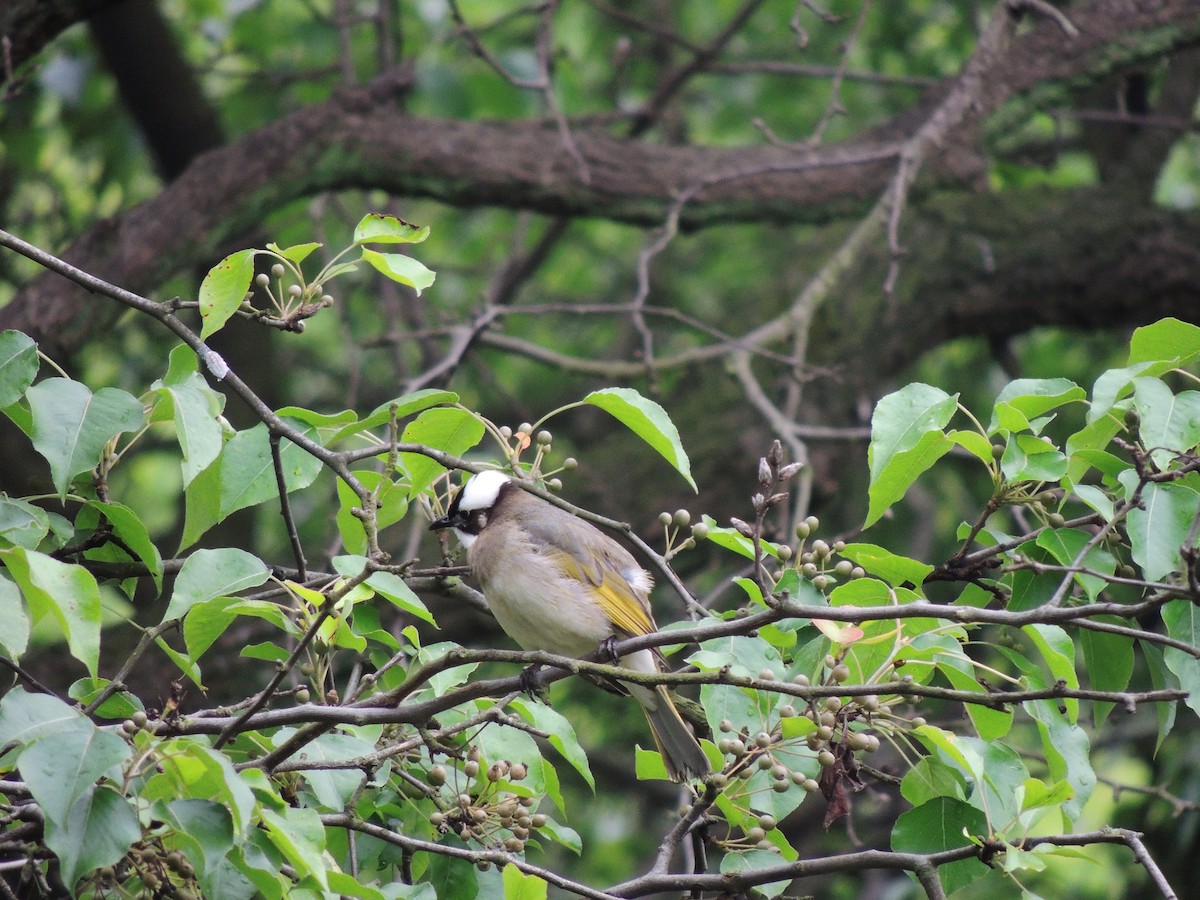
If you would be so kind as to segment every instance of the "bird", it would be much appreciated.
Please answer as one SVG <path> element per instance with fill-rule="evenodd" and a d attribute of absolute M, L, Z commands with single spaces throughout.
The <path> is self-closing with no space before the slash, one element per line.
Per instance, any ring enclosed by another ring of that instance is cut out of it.
<path fill-rule="evenodd" d="M 657 631 L 648 600 L 654 581 L 625 548 L 590 523 L 522 489 L 512 477 L 500 470 L 486 469 L 472 476 L 453 498 L 446 514 L 431 523 L 431 530 L 452 529 L 466 549 L 468 563 L 498 624 L 518 645 L 527 650 L 541 650 L 564 656 L 582 657 L 617 639 Z M 664 685 L 652 686 L 617 680 L 617 688 L 640 702 L 670 778 L 681 783 L 711 772 L 708 759 L 689 726 L 684 721 Z M 618 665 L 645 674 L 659 673 L 663 659 L 659 650 L 643 649 L 621 657 Z"/>

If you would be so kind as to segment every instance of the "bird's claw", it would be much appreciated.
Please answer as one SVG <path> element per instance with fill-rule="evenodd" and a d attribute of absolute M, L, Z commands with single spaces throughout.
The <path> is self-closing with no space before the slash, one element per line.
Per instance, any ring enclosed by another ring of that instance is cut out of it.
<path fill-rule="evenodd" d="M 545 699 L 545 687 L 539 684 L 539 676 L 542 666 L 540 663 L 535 663 L 522 671 L 519 677 L 521 690 L 530 697 L 536 699 Z"/>
<path fill-rule="evenodd" d="M 609 660 L 614 665 L 619 665 L 621 659 L 616 652 L 617 636 L 611 635 L 601 641 L 599 645 L 599 651 L 601 655 Z"/>

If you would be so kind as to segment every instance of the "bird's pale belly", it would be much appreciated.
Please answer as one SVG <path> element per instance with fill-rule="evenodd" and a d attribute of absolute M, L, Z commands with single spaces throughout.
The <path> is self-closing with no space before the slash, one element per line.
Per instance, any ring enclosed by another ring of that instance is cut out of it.
<path fill-rule="evenodd" d="M 503 575 L 486 580 L 481 585 L 490 609 L 503 630 L 524 649 L 539 649 L 562 655 L 576 657 L 585 655 L 595 650 L 601 641 L 613 634 L 613 627 L 599 605 L 586 596 L 587 587 L 572 580 L 566 586 L 556 572 L 538 572 L 542 567 L 536 564 L 526 567 L 527 571 Z"/>

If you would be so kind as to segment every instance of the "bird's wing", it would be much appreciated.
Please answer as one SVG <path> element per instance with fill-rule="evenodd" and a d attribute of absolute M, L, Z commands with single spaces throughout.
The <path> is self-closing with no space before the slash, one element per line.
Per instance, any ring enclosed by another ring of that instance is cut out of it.
<path fill-rule="evenodd" d="M 649 611 L 647 600 L 636 592 L 622 573 L 610 565 L 611 560 L 606 559 L 598 560 L 596 565 L 585 567 L 590 571 L 584 571 L 577 557 L 564 548 L 557 546 L 546 546 L 544 553 L 557 563 L 565 574 L 588 585 L 602 609 L 615 628 L 632 636 L 647 634 L 657 630 Z"/>

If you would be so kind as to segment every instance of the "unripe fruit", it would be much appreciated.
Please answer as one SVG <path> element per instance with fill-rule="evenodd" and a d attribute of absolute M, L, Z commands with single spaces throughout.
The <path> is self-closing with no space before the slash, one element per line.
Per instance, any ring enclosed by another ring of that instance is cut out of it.
<path fill-rule="evenodd" d="M 463 768 L 464 774 L 469 778 L 474 778 L 479 774 L 480 768 L 479 761 L 470 758 L 464 765 Z"/>
<path fill-rule="evenodd" d="M 771 735 L 766 732 L 760 732 L 755 735 L 754 741 L 757 747 L 762 748 L 766 748 L 770 746 L 773 741 Z"/>
<path fill-rule="evenodd" d="M 260 273 L 255 278 L 255 283 L 260 287 L 265 287 L 269 285 L 270 281 L 270 277 L 264 273 Z"/>
<path fill-rule="evenodd" d="M 308 688 L 300 688 L 295 691 L 294 697 L 297 703 L 303 704 L 309 702 L 311 698 L 311 694 Z"/>
<path fill-rule="evenodd" d="M 759 816 L 758 825 L 765 830 L 769 831 L 775 828 L 777 824 L 775 817 L 769 814 L 764 814 Z"/>
<path fill-rule="evenodd" d="M 431 767 L 427 774 L 427 778 L 430 784 L 434 786 L 440 786 L 445 783 L 447 773 L 445 767 L 441 765 L 436 765 Z"/>
<path fill-rule="evenodd" d="M 511 766 L 509 775 L 512 780 L 517 781 L 523 780 L 527 776 L 528 772 L 527 766 L 522 763 L 516 763 Z"/>
<path fill-rule="evenodd" d="M 819 526 L 819 519 L 815 516 L 810 515 L 804 520 L 804 524 L 806 524 L 811 531 L 815 531 Z"/>
<path fill-rule="evenodd" d="M 839 664 L 832 669 L 831 674 L 832 679 L 838 683 L 845 683 L 850 677 L 850 672 L 849 667 L 843 664 Z"/>
<path fill-rule="evenodd" d="M 818 753 L 817 758 L 818 762 L 823 768 L 827 768 L 831 766 L 835 763 L 836 759 L 833 753 L 828 750 L 823 750 Z"/>
<path fill-rule="evenodd" d="M 271 268 L 271 274 L 276 278 L 281 278 L 285 273 L 285 269 L 283 265 L 279 263 L 274 263 Z"/>
<path fill-rule="evenodd" d="M 679 509 L 674 513 L 673 520 L 676 525 L 680 527 L 685 527 L 689 525 L 691 521 L 691 519 L 689 511 L 685 509 Z"/>
<path fill-rule="evenodd" d="M 532 424 L 526 422 L 521 424 L 518 428 L 518 432 L 525 434 L 527 436 L 531 435 L 533 427 Z"/>
<path fill-rule="evenodd" d="M 719 724 L 719 730 L 725 733 L 731 733 L 734 729 L 733 723 L 728 719 L 722 719 Z"/>
<path fill-rule="evenodd" d="M 665 511 L 659 514 L 658 519 L 659 523 L 664 527 L 669 527 L 672 523 L 672 515 Z"/>
<path fill-rule="evenodd" d="M 702 522 L 691 527 L 691 534 L 697 541 L 704 540 L 709 536 L 710 531 L 708 525 Z"/>
<path fill-rule="evenodd" d="M 552 443 L 552 434 L 547 430 L 540 430 L 536 436 L 536 440 L 539 445 L 546 446 Z"/>
<path fill-rule="evenodd" d="M 562 464 L 562 468 L 567 471 L 574 471 L 578 466 L 578 460 L 573 457 L 567 457 Z"/>

